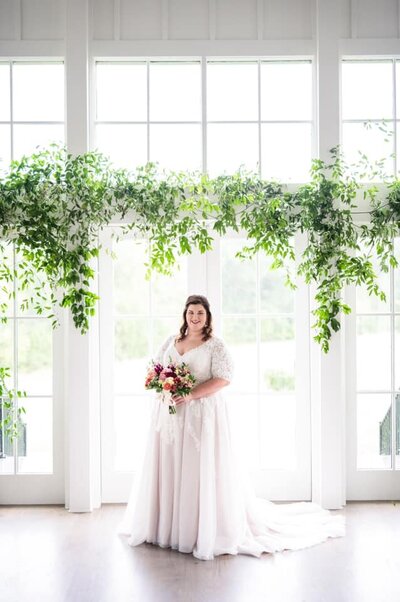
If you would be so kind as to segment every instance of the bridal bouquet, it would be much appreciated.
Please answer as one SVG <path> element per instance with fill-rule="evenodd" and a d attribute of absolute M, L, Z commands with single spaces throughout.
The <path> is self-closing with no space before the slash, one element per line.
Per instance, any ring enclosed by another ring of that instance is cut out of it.
<path fill-rule="evenodd" d="M 160 395 L 163 402 L 167 402 L 169 406 L 169 414 L 176 414 L 175 403 L 172 398 L 172 394 L 187 395 L 193 387 L 195 383 L 195 378 L 191 373 L 186 363 L 177 364 L 172 362 L 165 367 L 162 364 L 152 361 L 145 380 L 145 389 L 155 389 Z"/>

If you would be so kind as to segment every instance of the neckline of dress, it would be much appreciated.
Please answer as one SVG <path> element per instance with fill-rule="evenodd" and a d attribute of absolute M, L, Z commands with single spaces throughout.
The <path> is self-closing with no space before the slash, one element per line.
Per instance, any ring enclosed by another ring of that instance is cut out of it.
<path fill-rule="evenodd" d="M 205 345 L 213 338 L 211 337 L 205 341 L 201 344 L 197 346 L 190 349 L 182 354 L 177 350 L 175 339 L 173 345 L 173 346 L 177 354 L 181 357 L 183 357 L 192 351 L 194 351 L 194 350 L 204 346 Z"/>

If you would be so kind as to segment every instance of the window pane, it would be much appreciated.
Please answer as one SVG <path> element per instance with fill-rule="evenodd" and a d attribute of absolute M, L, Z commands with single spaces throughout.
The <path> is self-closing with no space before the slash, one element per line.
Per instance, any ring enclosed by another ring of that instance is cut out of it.
<path fill-rule="evenodd" d="M 362 391 L 385 390 L 390 390 L 391 386 L 391 362 L 390 339 L 390 320 L 389 316 L 357 316 L 357 389 Z"/>
<path fill-rule="evenodd" d="M 259 427 L 262 434 L 260 438 L 260 469 L 285 470 L 294 470 L 296 467 L 296 400 L 294 395 L 290 394 L 284 395 L 262 395 L 260 398 L 260 416 Z"/>
<path fill-rule="evenodd" d="M 0 458 L 0 475 L 10 474 L 14 474 L 14 451 L 13 443 L 8 436 L 4 432 L 4 440 L 2 456 Z M 2 437 L 3 435 L 1 432 L 0 437 Z"/>
<path fill-rule="evenodd" d="M 259 468 L 259 421 L 258 398 L 256 394 L 247 394 L 242 395 L 232 392 L 232 387 L 230 386 L 227 395 L 229 395 L 229 411 L 232 439 L 238 442 L 237 449 L 240 450 L 240 458 L 245 466 L 250 466 L 255 468 Z"/>
<path fill-rule="evenodd" d="M 102 152 L 109 157 L 116 167 L 126 168 L 132 170 L 147 163 L 147 126 L 127 124 L 122 125 L 98 124 L 96 127 L 96 147 Z"/>
<path fill-rule="evenodd" d="M 251 120 L 258 120 L 258 69 L 257 64 L 207 64 L 207 120 L 212 121 Z"/>
<path fill-rule="evenodd" d="M 145 64 L 101 64 L 97 64 L 96 75 L 97 99 L 97 119 L 101 121 L 146 121 L 147 117 L 147 68 Z"/>
<path fill-rule="evenodd" d="M 400 316 L 395 316 L 395 334 L 394 332 L 395 340 L 395 376 L 394 374 L 395 380 L 395 390 L 400 392 Z M 400 415 L 399 418 L 400 420 Z"/>
<path fill-rule="evenodd" d="M 51 473 L 53 470 L 53 401 L 51 397 L 45 398 L 28 398 L 21 400 L 21 404 L 26 410 L 26 414 L 22 415 L 23 428 L 18 441 L 18 473 Z"/>
<path fill-rule="evenodd" d="M 383 162 L 383 170 L 385 174 L 389 175 L 394 173 L 394 161 L 393 157 L 394 149 L 394 140 L 393 135 L 387 134 L 378 129 L 376 124 L 367 127 L 362 123 L 343 123 L 343 136 L 342 143 L 345 160 L 349 163 L 354 163 L 360 161 L 360 152 L 366 156 L 370 163 Z M 380 179 L 379 174 L 372 179 L 375 181 Z M 389 123 L 387 128 L 393 128 Z"/>
<path fill-rule="evenodd" d="M 389 273 L 385 273 L 380 270 L 378 262 L 374 256 L 371 260 L 374 270 L 377 275 L 377 282 L 380 288 L 386 295 L 386 301 L 381 301 L 375 294 L 369 295 L 365 286 L 357 286 L 356 291 L 356 295 L 357 313 L 381 313 L 390 311 L 390 277 Z"/>
<path fill-rule="evenodd" d="M 8 297 L 14 289 L 14 281 L 8 282 L 2 279 L 0 286 L 0 307 L 1 305 L 0 316 L 5 314 L 8 318 L 14 315 L 14 299 Z M 3 240 L 0 244 L 0 269 L 2 274 L 8 274 L 8 270 L 12 271 L 14 266 L 13 257 L 13 244 L 8 241 Z M 3 327 L 2 323 L 0 323 L 0 329 Z"/>
<path fill-rule="evenodd" d="M 368 469 L 391 468 L 391 396 L 388 394 L 359 394 L 357 397 L 357 469 Z"/>
<path fill-rule="evenodd" d="M 153 353 L 151 357 L 154 359 L 158 350 L 168 337 L 174 334 L 178 334 L 182 321 L 182 317 L 181 314 L 166 318 L 157 318 L 153 320 Z"/>
<path fill-rule="evenodd" d="M 27 154 L 28 156 L 36 151 L 41 147 L 48 147 L 50 143 L 54 143 L 63 144 L 64 140 L 64 125 L 14 125 L 14 159 L 18 159 Z"/>
<path fill-rule="evenodd" d="M 400 312 L 400 267 L 394 269 L 394 312 Z M 394 249 L 395 255 L 399 260 L 400 256 L 400 238 L 396 237 L 394 240 Z"/>
<path fill-rule="evenodd" d="M 10 125 L 0 124 L 0 172 L 6 171 L 9 167 L 11 159 L 11 144 Z"/>
<path fill-rule="evenodd" d="M 272 270 L 270 266 L 273 260 L 260 251 L 259 258 L 260 288 L 260 311 L 263 313 L 289 313 L 294 311 L 294 300 L 295 296 L 293 291 L 288 288 L 284 283 L 285 277 L 285 273 L 283 269 L 276 269 Z"/>
<path fill-rule="evenodd" d="M 240 318 L 224 317 L 223 320 L 222 336 L 228 346 L 233 358 L 234 366 L 234 377 L 232 383 L 232 390 L 243 392 L 257 392 L 257 366 L 255 350 L 256 348 L 256 318 Z"/>
<path fill-rule="evenodd" d="M 11 319 L 6 323 L 0 323 L 0 367 L 6 367 L 10 368 L 10 375 L 11 377 L 7 383 L 8 388 L 13 388 L 14 384 L 14 338 L 13 333 L 14 323 Z"/>
<path fill-rule="evenodd" d="M 202 169 L 202 141 L 201 126 L 190 124 L 174 124 L 172 125 L 162 124 L 150 126 L 150 160 L 160 164 L 160 168 L 178 171 L 185 170 L 193 171 Z"/>
<path fill-rule="evenodd" d="M 42 314 L 38 314 L 35 309 L 36 304 L 42 305 L 42 300 L 36 296 L 38 292 L 46 297 L 46 299 L 50 299 L 51 289 L 46 277 L 41 273 L 36 272 L 33 276 L 33 282 L 29 282 L 22 290 L 20 280 L 17 284 L 16 299 L 16 312 L 17 316 L 21 317 L 45 315 L 51 312 L 49 311 L 45 312 Z M 17 266 L 23 259 L 23 253 L 16 253 L 16 258 Z"/>
<path fill-rule="evenodd" d="M 26 391 L 28 395 L 52 395 L 52 329 L 50 320 L 41 318 L 37 319 L 18 319 L 18 388 Z"/>
<path fill-rule="evenodd" d="M 396 160 L 397 178 L 399 178 L 400 172 L 400 142 L 399 138 L 400 134 L 400 126 L 398 122 L 396 124 Z M 400 79 L 399 81 L 399 92 L 400 90 Z"/>
<path fill-rule="evenodd" d="M 243 239 L 226 239 L 221 241 L 221 281 L 222 309 L 223 313 L 237 314 L 238 313 L 254 313 L 256 310 L 256 260 L 250 260 L 243 261 L 235 257 L 236 252 L 245 246 L 246 241 Z"/>
<path fill-rule="evenodd" d="M 199 64 L 150 64 L 150 121 L 201 121 L 201 68 Z"/>
<path fill-rule="evenodd" d="M 114 400 L 114 420 L 115 446 L 114 469 L 118 471 L 139 471 L 142 464 L 142 456 L 145 449 L 148 433 L 148 429 L 154 393 L 150 393 L 147 395 L 123 396 L 116 396 Z"/>
<path fill-rule="evenodd" d="M 260 352 L 260 384 L 261 390 L 274 392 L 289 391 L 294 391 L 295 387 L 295 340 L 294 319 L 283 317 L 273 317 L 260 320 L 261 335 Z"/>
<path fill-rule="evenodd" d="M 10 120 L 10 69 L 8 64 L 0 64 L 0 121 L 6 121 Z"/>
<path fill-rule="evenodd" d="M 261 63 L 261 120 L 312 120 L 312 68 L 310 63 Z"/>
<path fill-rule="evenodd" d="M 165 316 L 172 315 L 181 316 L 184 308 L 184 304 L 187 297 L 187 257 L 183 256 L 178 258 L 177 264 L 175 265 L 172 277 L 154 272 L 151 279 L 153 311 L 154 315 L 161 315 Z M 177 332 L 181 324 L 180 317 L 176 324 L 175 330 L 172 332 Z"/>
<path fill-rule="evenodd" d="M 64 121 L 64 68 L 62 64 L 14 64 L 13 69 L 13 116 L 16 121 Z"/>
<path fill-rule="evenodd" d="M 396 61 L 396 112 L 398 120 L 400 116 L 400 97 L 399 93 L 400 87 L 400 61 Z"/>
<path fill-rule="evenodd" d="M 144 390 L 144 384 L 145 372 L 149 356 L 149 321 L 145 319 L 116 318 L 115 323 L 115 333 L 114 348 L 115 352 L 114 365 L 114 390 L 118 393 L 130 393 Z"/>
<path fill-rule="evenodd" d="M 259 158 L 258 141 L 258 126 L 255 124 L 208 124 L 207 153 L 207 170 L 211 176 L 217 176 L 224 172 L 229 173 L 234 173 L 242 164 L 247 170 L 258 171 Z"/>
<path fill-rule="evenodd" d="M 309 178 L 309 172 L 311 165 L 311 124 L 280 124 L 261 124 L 261 137 L 262 177 L 266 179 L 275 179 L 287 182 L 294 182 L 298 183 L 307 181 Z"/>
<path fill-rule="evenodd" d="M 131 239 L 125 239 L 118 242 L 112 247 L 118 257 L 113 261 L 114 279 L 114 306 L 117 314 L 146 314 L 148 310 L 149 294 L 149 282 L 145 280 L 145 271 L 146 269 L 144 264 L 147 259 L 147 243 L 143 241 L 135 241 Z"/>
<path fill-rule="evenodd" d="M 342 118 L 346 120 L 349 119 L 389 119 L 393 117 L 393 87 L 392 62 L 344 62 L 342 65 Z"/>

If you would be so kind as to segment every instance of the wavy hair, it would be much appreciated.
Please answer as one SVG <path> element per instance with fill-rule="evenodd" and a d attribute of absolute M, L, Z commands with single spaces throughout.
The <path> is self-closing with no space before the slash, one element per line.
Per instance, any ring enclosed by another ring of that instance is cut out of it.
<path fill-rule="evenodd" d="M 177 339 L 178 342 L 184 340 L 187 335 L 188 325 L 186 315 L 187 310 L 190 305 L 202 305 L 206 312 L 207 317 L 206 324 L 203 328 L 203 335 L 202 340 L 207 341 L 212 335 L 212 315 L 209 302 L 205 296 L 199 295 L 192 295 L 187 298 L 185 303 L 185 307 L 183 313 L 183 322 L 180 328 L 180 335 Z"/>

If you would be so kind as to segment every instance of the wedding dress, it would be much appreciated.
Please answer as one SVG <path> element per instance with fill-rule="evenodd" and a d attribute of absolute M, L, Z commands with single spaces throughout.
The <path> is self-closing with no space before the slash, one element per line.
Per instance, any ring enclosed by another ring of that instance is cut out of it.
<path fill-rule="evenodd" d="M 168 405 L 155 398 L 141 476 L 134 482 L 123 518 L 117 528 L 117 533 L 129 536 L 128 543 L 132 546 L 147 542 L 193 554 L 198 559 L 208 560 L 222 554 L 246 554 L 259 557 L 263 552 L 271 553 L 308 547 L 345 534 L 344 516 L 332 514 L 314 502 L 301 502 L 278 504 L 256 497 L 247 474 L 239 466 L 239 450 L 233 445 L 227 403 L 221 390 L 214 394 L 177 405 L 177 414 L 169 414 Z M 233 371 L 232 359 L 226 346 L 220 338 L 213 336 L 199 346 L 180 355 L 175 346 L 175 335 L 166 340 L 155 359 L 160 363 L 186 362 L 196 378 L 196 385 L 216 376 L 230 381 Z"/>

